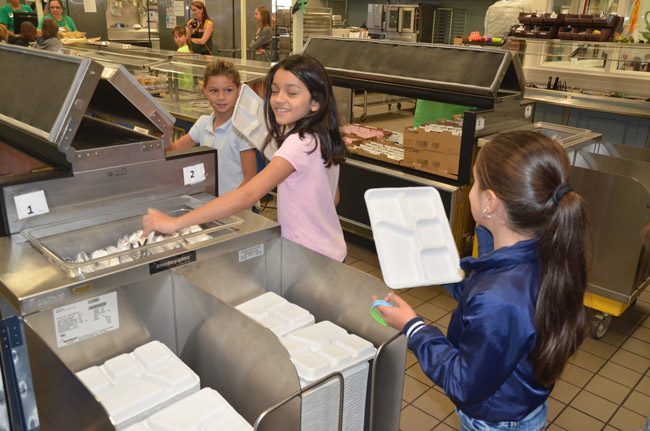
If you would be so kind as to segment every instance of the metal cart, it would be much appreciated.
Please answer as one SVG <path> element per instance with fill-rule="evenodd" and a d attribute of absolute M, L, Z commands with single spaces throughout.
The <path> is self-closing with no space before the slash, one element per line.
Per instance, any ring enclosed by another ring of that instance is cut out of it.
<path fill-rule="evenodd" d="M 110 262 L 111 256 L 80 263 L 68 259 L 74 252 L 99 248 L 140 226 L 141 216 L 148 206 L 167 212 L 186 211 L 212 198 L 216 190 L 215 151 L 199 148 L 165 157 L 164 149 L 174 122 L 122 67 L 107 67 L 86 59 L 0 45 L 0 63 L 19 67 L 8 67 L 2 90 L 14 103 L 0 105 L 0 151 L 21 165 L 14 173 L 0 178 L 2 230 L 0 237 L 0 328 L 5 340 L 0 348 L 4 395 L 0 410 L 0 428 L 29 430 L 114 429 L 110 416 L 74 373 L 156 339 L 165 344 L 200 376 L 203 385 L 215 388 L 256 430 L 304 430 L 303 407 L 311 391 L 332 383 L 335 374 L 303 389 L 286 349 L 272 332 L 233 308 L 238 304 L 270 290 L 309 310 L 319 320 L 329 320 L 373 343 L 378 350 L 370 365 L 364 416 L 366 429 L 393 431 L 399 424 L 406 341 L 397 331 L 377 325 L 367 310 L 371 294 L 383 296 L 389 291 L 378 279 L 281 238 L 278 224 L 248 211 L 203 226 L 200 242 L 186 234 L 131 251 L 128 259 Z M 111 317 L 91 324 L 68 313 L 104 303 L 98 315 Z M 27 77 L 32 85 L 18 89 L 7 84 Z M 331 415 L 336 430 L 342 416 L 340 408 Z M 74 337 L 61 337 L 61 329 L 74 330 Z M 337 384 L 340 407 L 345 385 Z M 48 111 L 33 111 L 32 106 L 49 106 Z M 199 181 L 194 175 L 202 171 L 206 174 Z M 57 80 L 43 79 L 44 72 Z"/>
<path fill-rule="evenodd" d="M 571 145 L 568 149 L 573 165 L 570 184 L 587 201 L 587 211 L 591 227 L 594 254 L 590 269 L 588 291 L 585 297 L 585 305 L 597 311 L 592 323 L 591 336 L 599 339 L 605 335 L 611 321 L 611 316 L 618 317 L 631 305 L 635 303 L 637 297 L 650 283 L 650 252 L 641 245 L 640 232 L 644 225 L 650 221 L 650 150 L 596 142 Z"/>

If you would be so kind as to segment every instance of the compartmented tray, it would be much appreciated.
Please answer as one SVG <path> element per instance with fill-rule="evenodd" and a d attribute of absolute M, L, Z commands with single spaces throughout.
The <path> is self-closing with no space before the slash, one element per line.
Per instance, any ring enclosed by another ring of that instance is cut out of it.
<path fill-rule="evenodd" d="M 78 222 L 48 225 L 26 230 L 22 233 L 34 247 L 71 278 L 95 273 L 118 270 L 135 264 L 157 260 L 165 256 L 188 250 L 195 249 L 197 245 L 232 232 L 244 221 L 238 217 L 231 216 L 222 220 L 213 221 L 190 228 L 173 235 L 158 236 L 154 242 L 148 242 L 135 248 L 113 251 L 105 255 L 91 257 L 93 251 L 115 246 L 119 239 L 135 235 L 142 227 L 142 214 L 139 215 L 78 228 Z M 177 207 L 161 209 L 170 216 L 179 216 L 192 210 L 199 202 L 188 196 L 186 200 L 173 200 Z M 88 260 L 82 261 L 74 261 L 81 252 L 87 254 Z"/>
<path fill-rule="evenodd" d="M 277 145 L 274 140 L 265 145 L 269 134 L 264 115 L 265 102 L 253 89 L 244 84 L 241 89 L 234 111 L 232 118 L 232 123 L 235 130 L 252 146 L 264 154 L 269 161 L 277 149 Z"/>
<path fill-rule="evenodd" d="M 396 289 L 457 282 L 463 279 L 464 275 L 460 267 L 458 253 L 440 196 L 434 187 L 413 187 L 411 188 L 393 188 L 371 189 L 366 191 L 365 198 L 379 260 L 384 280 L 389 287 Z"/>

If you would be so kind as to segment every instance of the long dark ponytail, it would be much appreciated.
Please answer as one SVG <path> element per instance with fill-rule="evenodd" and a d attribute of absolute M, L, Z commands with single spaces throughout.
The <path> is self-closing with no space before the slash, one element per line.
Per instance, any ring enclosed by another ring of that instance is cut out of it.
<path fill-rule="evenodd" d="M 570 164 L 564 148 L 551 139 L 535 132 L 509 132 L 498 135 L 480 151 L 476 164 L 476 172 L 481 188 L 492 190 L 505 204 L 511 228 L 521 232 L 531 233 L 538 239 L 541 267 L 541 283 L 535 311 L 536 343 L 530 357 L 536 377 L 544 386 L 549 386 L 555 382 L 561 373 L 567 360 L 577 349 L 583 340 L 587 321 L 586 311 L 583 306 L 583 298 L 587 281 L 587 222 L 582 198 L 567 186 Z"/>
<path fill-rule="evenodd" d="M 280 147 L 289 135 L 298 133 L 301 139 L 307 134 L 312 134 L 320 143 L 321 155 L 326 167 L 343 162 L 344 158 L 345 146 L 339 128 L 337 107 L 330 79 L 321 63 L 316 59 L 307 55 L 291 55 L 275 65 L 269 70 L 265 82 L 265 118 L 270 131 L 269 142 L 272 137 Z M 290 131 L 277 123 L 270 102 L 272 90 L 273 77 L 279 68 L 290 72 L 303 82 L 309 91 L 313 100 L 319 104 L 319 109 L 315 112 L 311 112 L 296 122 Z"/>

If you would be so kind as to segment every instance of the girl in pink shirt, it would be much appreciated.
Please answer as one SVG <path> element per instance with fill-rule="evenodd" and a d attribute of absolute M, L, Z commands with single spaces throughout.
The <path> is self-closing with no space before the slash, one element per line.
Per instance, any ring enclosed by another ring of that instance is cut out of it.
<path fill-rule="evenodd" d="M 278 217 L 283 237 L 339 261 L 343 261 L 347 251 L 342 231 L 335 207 L 339 199 L 338 181 L 340 164 L 344 159 L 344 144 L 339 131 L 337 108 L 330 80 L 323 66 L 313 57 L 293 54 L 271 68 L 267 76 L 265 117 L 270 130 L 269 143 L 272 138 L 279 145 L 269 164 L 251 180 L 239 188 L 177 218 L 172 217 L 151 208 L 143 218 L 144 236 L 153 231 L 169 234 L 188 226 L 226 217 L 250 207 L 277 186 L 278 208 Z"/>

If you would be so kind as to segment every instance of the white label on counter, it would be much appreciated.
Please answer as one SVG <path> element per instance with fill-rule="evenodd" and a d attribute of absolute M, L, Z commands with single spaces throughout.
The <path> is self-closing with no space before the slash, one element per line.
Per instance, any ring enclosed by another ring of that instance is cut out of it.
<path fill-rule="evenodd" d="M 485 118 L 480 116 L 479 115 L 476 119 L 476 121 L 475 130 L 478 131 L 483 130 L 485 126 Z"/>
<path fill-rule="evenodd" d="M 260 256 L 264 255 L 264 244 L 259 244 L 239 251 L 239 263 Z"/>
<path fill-rule="evenodd" d="M 53 310 L 53 315 L 55 326 L 56 341 L 59 348 L 73 344 L 102 334 L 119 328 L 119 317 L 116 292 L 112 292 L 107 294 L 57 308 Z"/>
<path fill-rule="evenodd" d="M 184 167 L 183 169 L 184 185 L 188 185 L 197 184 L 202 182 L 206 179 L 204 163 L 200 163 L 195 165 Z"/>
<path fill-rule="evenodd" d="M 532 105 L 528 105 L 525 107 L 524 114 L 525 118 L 527 119 L 531 117 L 533 108 Z"/>
<path fill-rule="evenodd" d="M 42 214 L 49 213 L 49 208 L 45 196 L 44 191 L 40 190 L 39 191 L 18 195 L 14 197 L 14 201 L 17 213 L 19 219 L 23 219 Z"/>

